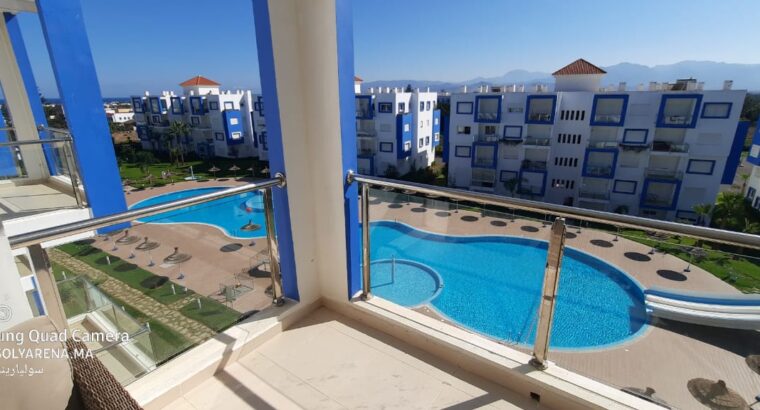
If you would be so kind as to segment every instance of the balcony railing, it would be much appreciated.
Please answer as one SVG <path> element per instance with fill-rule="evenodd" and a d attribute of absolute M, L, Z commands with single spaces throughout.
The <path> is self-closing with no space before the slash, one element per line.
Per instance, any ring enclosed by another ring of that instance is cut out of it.
<path fill-rule="evenodd" d="M 477 134 L 474 139 L 475 142 L 498 142 L 500 137 L 495 134 Z"/>
<path fill-rule="evenodd" d="M 691 123 L 691 116 L 679 115 L 665 115 L 663 119 L 663 123 L 669 125 L 685 125 Z"/>
<path fill-rule="evenodd" d="M 611 177 L 614 172 L 613 166 L 605 165 L 596 165 L 590 164 L 585 166 L 584 175 L 588 176 L 597 177 Z"/>
<path fill-rule="evenodd" d="M 357 137 L 360 138 L 372 138 L 376 137 L 377 133 L 373 130 L 369 131 L 363 130 L 358 130 L 357 133 Z"/>
<path fill-rule="evenodd" d="M 659 168 L 646 168 L 645 174 L 647 178 L 669 179 L 676 180 L 683 180 L 683 172 L 671 169 Z"/>
<path fill-rule="evenodd" d="M 477 119 L 478 121 L 495 122 L 498 118 L 500 113 L 496 112 L 478 112 L 477 115 Z"/>
<path fill-rule="evenodd" d="M 473 165 L 483 167 L 491 167 L 495 165 L 495 162 L 493 156 L 480 156 L 473 158 Z"/>
<path fill-rule="evenodd" d="M 594 117 L 594 122 L 601 123 L 610 123 L 615 124 L 620 123 L 622 117 L 618 114 L 619 115 L 609 114 L 599 114 Z"/>
<path fill-rule="evenodd" d="M 601 192 L 586 190 L 581 190 L 579 193 L 579 198 L 585 199 L 604 200 L 609 200 L 610 196 L 610 192 Z"/>
<path fill-rule="evenodd" d="M 547 162 L 545 161 L 523 160 L 521 164 L 521 169 L 528 171 L 546 171 L 547 167 Z"/>
<path fill-rule="evenodd" d="M 616 141 L 590 141 L 588 145 L 590 149 L 591 148 L 597 148 L 601 149 L 608 148 L 617 148 L 618 146 L 618 142 Z"/>
<path fill-rule="evenodd" d="M 671 198 L 665 198 L 658 195 L 653 194 L 649 194 L 644 198 L 643 205 L 651 207 L 667 207 L 671 206 L 672 202 Z"/>
<path fill-rule="evenodd" d="M 535 146 L 546 147 L 551 145 L 551 138 L 547 137 L 533 137 L 529 136 L 525 138 L 524 145 L 527 146 Z"/>
<path fill-rule="evenodd" d="M 652 145 L 652 151 L 655 152 L 685 153 L 688 153 L 689 149 L 689 144 L 683 143 L 674 143 L 666 141 L 654 141 Z"/>
<path fill-rule="evenodd" d="M 623 141 L 619 143 L 620 148 L 624 150 L 631 151 L 643 151 L 647 150 L 651 148 L 651 144 L 646 143 L 642 143 L 628 142 Z"/>
<path fill-rule="evenodd" d="M 551 121 L 551 114 L 549 113 L 531 113 L 528 118 L 532 121 L 537 121 L 546 122 Z"/>

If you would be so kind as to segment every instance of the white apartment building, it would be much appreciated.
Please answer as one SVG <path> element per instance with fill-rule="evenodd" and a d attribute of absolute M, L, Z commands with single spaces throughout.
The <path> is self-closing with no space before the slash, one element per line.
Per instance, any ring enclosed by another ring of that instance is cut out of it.
<path fill-rule="evenodd" d="M 122 124 L 134 120 L 134 111 L 130 108 L 117 108 L 106 107 L 105 112 L 107 118 L 111 123 L 115 123 Z"/>
<path fill-rule="evenodd" d="M 752 167 L 752 171 L 746 185 L 745 192 L 745 196 L 755 209 L 760 210 L 760 129 L 757 129 L 753 139 L 747 161 Z"/>
<path fill-rule="evenodd" d="M 394 168 L 401 176 L 413 169 L 425 168 L 433 163 L 435 156 L 435 147 L 440 143 L 441 127 L 441 114 L 437 106 L 437 93 L 428 91 L 405 91 L 400 89 L 380 88 L 370 88 L 368 92 L 362 92 L 359 86 L 355 85 L 356 99 L 356 115 L 358 166 L 358 173 L 373 175 L 384 175 Z M 362 80 L 355 78 L 356 85 Z"/>
<path fill-rule="evenodd" d="M 703 90 L 703 84 L 691 79 L 678 81 L 674 84 L 654 83 L 628 91 L 625 83 L 603 89 L 601 84 L 605 71 L 584 60 L 580 59 L 554 73 L 555 83 L 554 92 L 539 84 L 531 93 L 521 86 L 483 88 L 475 92 L 453 93 L 450 98 L 451 110 L 444 157 L 448 163 L 448 182 L 450 186 L 523 197 L 560 204 L 669 220 L 696 221 L 693 205 L 714 202 L 721 184 L 732 183 L 748 123 L 738 122 L 746 90 L 732 90 L 730 81 L 726 82 L 722 90 Z"/>
<path fill-rule="evenodd" d="M 131 100 L 134 112 L 138 136 L 144 149 L 155 150 L 166 149 L 166 140 L 162 136 L 166 134 L 171 123 L 176 121 L 188 124 L 191 128 L 191 134 L 173 142 L 187 152 L 194 152 L 202 157 L 224 157 L 228 158 L 259 157 L 266 160 L 266 133 L 264 129 L 262 96 L 253 94 L 248 90 L 225 91 L 220 89 L 220 84 L 201 76 L 197 76 L 180 84 L 183 89 L 182 95 L 176 95 L 171 91 L 164 91 L 159 95 L 154 96 L 147 92 L 142 96 L 133 96 Z"/>

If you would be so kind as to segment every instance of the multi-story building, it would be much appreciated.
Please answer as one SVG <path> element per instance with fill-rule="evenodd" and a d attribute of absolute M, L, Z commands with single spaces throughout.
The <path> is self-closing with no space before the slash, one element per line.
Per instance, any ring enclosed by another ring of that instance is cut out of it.
<path fill-rule="evenodd" d="M 355 77 L 357 146 L 358 154 L 358 172 L 370 175 L 379 175 L 394 174 L 393 169 L 400 174 L 404 174 L 413 169 L 426 168 L 434 162 L 435 148 L 440 142 L 441 128 L 441 114 L 437 107 L 437 93 L 428 91 L 407 91 L 399 89 L 381 88 L 370 88 L 368 92 L 362 92 L 358 84 L 361 80 Z"/>
<path fill-rule="evenodd" d="M 731 82 L 727 81 L 722 90 L 706 90 L 695 80 L 678 80 L 675 84 L 650 83 L 647 90 L 640 84 L 635 91 L 627 90 L 625 83 L 605 88 L 600 86 L 605 71 L 584 60 L 580 59 L 554 73 L 555 83 L 554 92 L 543 85 L 537 85 L 532 93 L 519 86 L 482 88 L 475 92 L 465 92 L 451 94 L 451 111 L 446 151 L 450 186 L 520 196 L 554 203 L 663 219 L 697 221 L 692 206 L 703 203 L 713 203 L 722 183 L 731 183 L 735 174 L 746 127 L 739 119 L 746 90 L 731 90 Z"/>
<path fill-rule="evenodd" d="M 201 76 L 197 76 L 179 84 L 183 89 L 182 96 L 170 91 L 164 91 L 159 95 L 154 96 L 147 92 L 142 96 L 132 96 L 132 102 L 138 135 L 144 149 L 157 150 L 166 149 L 169 142 L 188 152 L 194 152 L 203 157 L 224 157 L 231 158 L 260 156 L 266 149 L 266 133 L 264 129 L 261 95 L 252 94 L 249 90 L 224 91 L 219 88 L 220 84 Z M 171 123 L 176 121 L 188 124 L 191 128 L 190 135 L 172 140 L 166 136 Z"/>
<path fill-rule="evenodd" d="M 117 124 L 122 124 L 134 120 L 134 113 L 132 108 L 127 108 L 115 106 L 116 107 L 105 107 L 105 113 L 107 118 L 109 122 Z"/>
<path fill-rule="evenodd" d="M 760 127 L 754 135 L 747 161 L 752 167 L 751 173 L 746 185 L 745 192 L 746 197 L 750 202 L 754 208 L 760 210 Z"/>

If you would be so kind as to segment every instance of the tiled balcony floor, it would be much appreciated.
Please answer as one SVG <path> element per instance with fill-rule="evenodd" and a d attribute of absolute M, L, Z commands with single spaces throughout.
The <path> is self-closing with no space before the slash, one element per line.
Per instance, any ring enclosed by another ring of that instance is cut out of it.
<path fill-rule="evenodd" d="M 52 185 L 41 183 L 26 185 L 16 185 L 12 182 L 5 182 L 0 185 L 0 221 L 24 216 L 39 213 L 58 210 L 64 208 L 70 208 L 78 206 L 71 190 L 65 192 Z"/>
<path fill-rule="evenodd" d="M 322 307 L 305 319 L 272 339 L 167 406 L 166 410 L 194 409 L 293 408 L 325 409 L 346 408 L 545 408 L 538 403 L 481 378 L 477 377 L 394 338 L 369 328 Z"/>

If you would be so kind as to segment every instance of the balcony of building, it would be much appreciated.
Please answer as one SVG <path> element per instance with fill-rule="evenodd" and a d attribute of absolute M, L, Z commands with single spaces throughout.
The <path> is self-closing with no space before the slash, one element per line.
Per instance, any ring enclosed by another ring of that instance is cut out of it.
<path fill-rule="evenodd" d="M 521 169 L 528 171 L 546 171 L 547 167 L 547 161 L 526 160 L 521 161 Z"/>
<path fill-rule="evenodd" d="M 503 97 L 500 95 L 488 95 L 484 96 L 476 96 L 475 103 L 475 122 L 480 123 L 497 123 L 501 122 L 501 109 Z"/>
<path fill-rule="evenodd" d="M 524 146 L 539 147 L 543 147 L 550 148 L 551 144 L 551 137 L 539 137 L 527 136 L 524 141 Z"/>
<path fill-rule="evenodd" d="M 610 185 L 608 180 L 606 180 L 595 178 L 583 178 L 581 184 L 578 195 L 579 198 L 587 201 L 596 202 L 609 202 L 610 196 Z"/>
<path fill-rule="evenodd" d="M 556 96 L 552 95 L 529 95 L 527 98 L 527 108 L 525 112 L 525 124 L 553 124 L 556 107 Z"/>
<path fill-rule="evenodd" d="M 668 128 L 695 128 L 699 109 L 701 105 L 702 98 L 702 94 L 662 94 L 657 122 L 657 127 Z"/>
<path fill-rule="evenodd" d="M 493 169 L 496 167 L 498 156 L 498 144 L 495 142 L 475 142 L 472 147 L 472 158 L 471 165 L 475 168 L 488 168 Z"/>
<path fill-rule="evenodd" d="M 471 178 L 470 189 L 478 191 L 493 192 L 495 186 L 496 176 L 496 172 L 494 169 L 478 168 L 473 168 L 471 172 Z"/>
<path fill-rule="evenodd" d="M 585 155 L 582 175 L 585 177 L 590 177 L 611 179 L 614 178 L 616 166 L 617 166 L 618 152 L 617 148 L 587 148 Z"/>
<path fill-rule="evenodd" d="M 625 118 L 628 101 L 628 95 L 624 94 L 618 95 L 605 94 L 594 96 L 590 125 L 595 126 L 623 126 L 625 122 Z"/>

